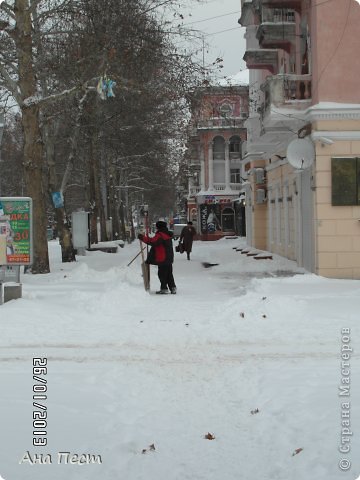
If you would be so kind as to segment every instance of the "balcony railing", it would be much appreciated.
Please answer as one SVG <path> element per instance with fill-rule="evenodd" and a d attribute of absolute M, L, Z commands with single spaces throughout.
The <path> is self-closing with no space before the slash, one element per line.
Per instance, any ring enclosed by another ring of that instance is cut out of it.
<path fill-rule="evenodd" d="M 225 118 L 219 117 L 208 119 L 202 119 L 197 122 L 197 129 L 207 129 L 230 128 L 244 128 L 244 122 L 248 115 L 246 112 L 242 113 L 242 118 L 236 117 L 237 118 L 231 117 Z"/>
<path fill-rule="evenodd" d="M 214 190 L 217 191 L 224 191 L 226 188 L 226 184 L 224 183 L 214 183 Z M 230 183 L 230 186 L 231 190 L 238 191 L 240 191 L 242 186 L 240 183 Z"/>
<path fill-rule="evenodd" d="M 263 7 L 262 14 L 261 24 L 258 29 L 256 35 L 261 47 L 276 47 L 288 49 L 290 44 L 294 43 L 296 31 L 295 22 L 295 11 L 291 9 L 273 8 L 269 8 Z"/>
<path fill-rule="evenodd" d="M 190 187 L 190 191 L 189 193 L 191 197 L 192 195 L 192 197 L 196 195 L 196 194 L 200 192 L 201 188 L 200 186 L 194 186 Z"/>
<path fill-rule="evenodd" d="M 269 5 L 273 5 L 277 7 L 281 7 L 282 6 L 286 8 L 299 8 L 301 4 L 301 0 L 268 0 L 265 2 Z"/>
<path fill-rule="evenodd" d="M 241 156 L 240 152 L 229 152 L 229 154 L 230 160 L 234 161 L 241 160 Z"/>
<path fill-rule="evenodd" d="M 263 7 L 261 15 L 261 22 L 282 23 L 295 23 L 295 10 L 288 8 L 273 8 Z"/>

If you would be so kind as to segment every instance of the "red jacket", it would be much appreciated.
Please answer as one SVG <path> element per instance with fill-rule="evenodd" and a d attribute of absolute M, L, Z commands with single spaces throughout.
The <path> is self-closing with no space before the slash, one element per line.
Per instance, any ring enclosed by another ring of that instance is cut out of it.
<path fill-rule="evenodd" d="M 146 235 L 143 236 L 142 241 L 147 244 L 151 245 L 151 248 L 147 258 L 146 263 L 157 265 L 168 265 L 173 263 L 174 256 L 173 251 L 172 241 L 172 237 L 168 231 L 157 231 L 153 237 L 150 237 Z"/>

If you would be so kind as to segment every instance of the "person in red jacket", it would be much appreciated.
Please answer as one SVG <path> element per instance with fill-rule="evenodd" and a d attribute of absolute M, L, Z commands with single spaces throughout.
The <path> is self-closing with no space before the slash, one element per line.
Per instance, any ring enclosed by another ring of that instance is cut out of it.
<path fill-rule="evenodd" d="M 174 258 L 172 239 L 172 232 L 169 232 L 167 228 L 167 222 L 160 220 L 156 224 L 156 232 L 154 236 L 150 237 L 139 233 L 138 237 L 141 241 L 151 246 L 146 262 L 146 263 L 156 265 L 158 266 L 158 275 L 160 282 L 160 290 L 155 293 L 159 294 L 164 294 L 168 293 L 168 287 L 171 294 L 176 294 L 176 287 L 173 275 L 173 268 L 172 266 Z"/>

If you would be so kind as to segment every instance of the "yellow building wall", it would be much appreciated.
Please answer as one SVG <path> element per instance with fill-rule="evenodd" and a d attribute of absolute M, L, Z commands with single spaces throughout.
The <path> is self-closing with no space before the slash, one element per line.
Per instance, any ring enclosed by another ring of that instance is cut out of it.
<path fill-rule="evenodd" d="M 351 141 L 336 141 L 331 145 L 326 145 L 316 141 L 315 183 L 316 187 L 315 196 L 316 273 L 323 276 L 337 278 L 360 279 L 360 206 L 331 206 L 331 157 L 345 157 L 360 156 L 360 141 Z M 360 121 L 344 121 L 338 122 L 332 121 L 330 122 L 318 122 L 317 127 L 324 131 L 336 131 L 341 129 L 343 131 L 360 130 Z"/>

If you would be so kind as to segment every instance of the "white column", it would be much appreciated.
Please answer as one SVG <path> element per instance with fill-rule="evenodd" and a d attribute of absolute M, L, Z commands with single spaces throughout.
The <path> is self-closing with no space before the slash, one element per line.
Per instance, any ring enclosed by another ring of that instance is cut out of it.
<path fill-rule="evenodd" d="M 200 177 L 200 183 L 201 191 L 204 191 L 205 189 L 205 162 L 203 157 L 200 162 L 201 166 Z"/>
<path fill-rule="evenodd" d="M 200 149 L 200 164 L 201 168 L 200 173 L 200 183 L 201 191 L 204 191 L 205 189 L 205 164 L 204 149 L 202 146 Z"/>
<path fill-rule="evenodd" d="M 209 183 L 208 188 L 209 190 L 213 190 L 214 189 L 213 180 L 214 177 L 213 172 L 213 141 L 209 142 L 208 155 L 208 175 Z"/>
<path fill-rule="evenodd" d="M 225 141 L 225 188 L 226 190 L 230 190 L 230 162 L 229 147 L 230 143 L 229 141 Z"/>

